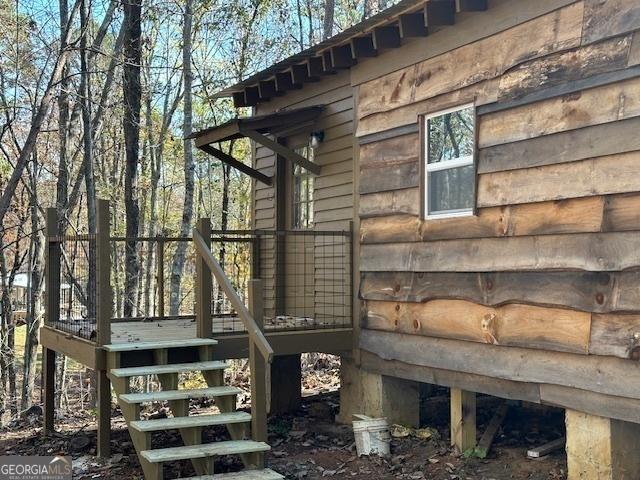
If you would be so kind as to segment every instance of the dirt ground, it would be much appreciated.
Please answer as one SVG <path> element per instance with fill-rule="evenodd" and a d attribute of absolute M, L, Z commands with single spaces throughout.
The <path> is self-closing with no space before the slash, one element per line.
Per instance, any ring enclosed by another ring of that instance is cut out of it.
<path fill-rule="evenodd" d="M 503 480 L 510 479 L 557 480 L 566 478 L 565 458 L 562 450 L 537 461 L 526 459 L 526 448 L 540 445 L 563 435 L 563 412 L 512 406 L 487 459 L 467 458 L 454 452 L 448 445 L 448 418 L 446 396 L 439 391 L 422 405 L 428 424 L 430 438 L 422 440 L 413 436 L 391 439 L 391 455 L 384 457 L 356 457 L 353 433 L 349 426 L 337 425 L 333 420 L 338 407 L 338 392 L 316 394 L 306 397 L 301 411 L 291 415 L 278 416 L 270 419 L 269 432 L 272 449 L 267 455 L 267 464 L 290 479 L 310 479 L 333 478 L 366 479 Z M 38 410 L 0 430 L 0 455 L 43 455 L 64 454 L 73 456 L 75 479 L 142 479 L 140 467 L 123 420 L 117 408 L 114 412 L 112 444 L 113 458 L 103 463 L 95 458 L 95 422 L 90 412 L 68 415 L 58 421 L 59 432 L 49 437 L 41 437 L 41 416 Z M 489 397 L 480 397 L 478 403 L 478 429 L 481 434 L 500 401 Z M 177 463 L 166 466 L 167 479 L 194 475 L 190 465 Z M 153 437 L 158 446 L 181 445 L 177 434 L 163 433 Z M 218 472 L 238 470 L 241 466 L 236 458 L 222 459 L 216 466 Z M 213 429 L 206 432 L 209 441 L 226 439 L 226 432 L 222 429 Z M 216 411 L 214 406 L 193 403 L 192 414 Z M 158 408 L 154 408 L 149 415 L 158 415 Z"/>

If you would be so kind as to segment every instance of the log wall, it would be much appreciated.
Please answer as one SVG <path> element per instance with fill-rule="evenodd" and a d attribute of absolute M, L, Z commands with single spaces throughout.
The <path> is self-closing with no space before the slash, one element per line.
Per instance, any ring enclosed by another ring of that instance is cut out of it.
<path fill-rule="evenodd" d="M 524 391 L 549 392 L 550 403 L 571 407 L 573 401 L 588 402 L 575 408 L 608 415 L 603 403 L 615 396 L 627 420 L 632 410 L 640 423 L 640 390 L 627 384 L 640 370 L 640 19 L 640 4 L 634 0 L 590 0 L 565 2 L 530 2 L 549 7 L 523 19 L 524 2 L 489 1 L 489 11 L 475 14 L 479 21 L 489 22 L 496 6 L 495 20 L 519 17 L 519 23 L 481 37 L 470 24 L 451 26 L 419 41 L 436 45 L 454 32 L 467 43 L 418 61 L 397 64 L 393 72 L 383 63 L 377 76 L 373 59 L 354 67 L 351 78 L 357 93 L 357 127 L 359 168 L 358 201 L 362 313 L 360 343 L 373 370 L 383 370 L 381 359 L 389 363 L 387 372 L 407 376 L 411 366 L 456 373 L 455 387 L 461 388 L 460 374 L 493 378 L 511 392 L 516 382 Z M 418 121 L 420 115 L 475 101 L 478 113 L 477 208 L 476 216 L 426 221 L 420 218 L 420 137 Z M 573 388 L 595 393 L 580 397 Z"/>

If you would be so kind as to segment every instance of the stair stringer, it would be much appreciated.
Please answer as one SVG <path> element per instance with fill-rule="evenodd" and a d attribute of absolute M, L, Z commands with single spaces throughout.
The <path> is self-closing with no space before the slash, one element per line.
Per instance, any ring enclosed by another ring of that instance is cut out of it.
<path fill-rule="evenodd" d="M 178 430 L 181 436 L 184 445 L 189 446 L 202 444 L 202 427 L 194 427 L 192 428 L 184 428 Z M 192 459 L 190 460 L 197 475 L 213 475 L 214 471 L 214 458 L 204 459 Z M 183 417 L 189 415 L 189 399 L 183 400 L 171 400 L 167 402 L 170 410 L 174 417 Z M 179 380 L 177 372 L 169 374 L 161 374 L 157 376 L 163 391 L 178 389 Z M 156 349 L 154 352 L 154 358 L 157 365 L 166 365 L 168 362 L 168 353 L 166 349 Z"/>
<path fill-rule="evenodd" d="M 148 432 L 140 432 L 128 427 L 130 423 L 136 420 L 140 420 L 140 405 L 127 403 L 120 400 L 120 395 L 130 393 L 130 377 L 123 377 L 121 378 L 109 375 L 111 383 L 116 395 L 120 409 L 128 428 L 129 433 L 144 474 L 146 480 L 163 480 L 163 468 L 161 464 L 156 464 L 146 461 L 140 454 L 142 451 L 151 449 L 151 434 Z M 120 368 L 120 357 L 118 353 L 108 353 L 108 371 L 114 368 Z"/>
<path fill-rule="evenodd" d="M 251 454 L 243 454 L 239 455 L 246 469 L 263 469 L 265 464 L 263 451 Z M 227 424 L 227 429 L 232 440 L 240 440 L 250 438 L 250 429 L 244 424 Z M 224 371 L 206 371 L 202 373 L 208 386 L 213 387 L 224 386 Z M 236 395 L 233 396 L 216 398 L 216 404 L 222 413 L 228 413 L 236 411 Z M 210 346 L 203 346 L 199 348 L 200 361 L 213 360 L 213 348 Z"/>

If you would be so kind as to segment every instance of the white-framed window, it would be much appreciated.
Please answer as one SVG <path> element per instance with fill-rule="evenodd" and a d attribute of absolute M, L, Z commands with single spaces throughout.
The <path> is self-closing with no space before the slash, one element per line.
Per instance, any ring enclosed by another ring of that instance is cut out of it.
<path fill-rule="evenodd" d="M 475 153 L 475 105 L 469 104 L 423 116 L 424 147 L 423 170 L 424 218 L 443 218 L 473 215 L 475 204 L 475 167 L 474 163 Z"/>
<path fill-rule="evenodd" d="M 314 213 L 313 197 L 314 195 L 314 179 L 312 173 L 296 164 L 293 165 L 292 198 L 292 228 L 297 229 L 313 229 Z M 307 146 L 295 149 L 296 153 L 313 162 L 313 149 Z"/>

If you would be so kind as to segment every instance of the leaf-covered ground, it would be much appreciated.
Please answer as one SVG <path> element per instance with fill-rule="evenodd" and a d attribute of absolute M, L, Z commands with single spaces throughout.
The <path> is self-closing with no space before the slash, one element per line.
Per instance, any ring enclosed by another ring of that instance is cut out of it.
<path fill-rule="evenodd" d="M 385 479 L 486 480 L 526 479 L 531 480 L 558 480 L 567 478 L 564 454 L 560 451 L 536 461 L 526 459 L 526 450 L 563 436 L 563 412 L 516 405 L 512 405 L 487 459 L 467 458 L 454 452 L 448 444 L 448 400 L 446 389 L 435 389 L 422 405 L 422 414 L 425 430 L 417 433 L 397 427 L 393 433 L 408 436 L 391 438 L 391 455 L 384 457 L 357 457 L 355 450 L 354 437 L 350 426 L 336 424 L 334 420 L 338 407 L 338 365 L 336 359 L 321 357 L 305 358 L 303 388 L 305 395 L 302 411 L 271 418 L 269 426 L 271 450 L 267 456 L 268 465 L 292 479 L 346 478 L 365 480 Z M 140 467 L 123 420 L 118 409 L 114 407 L 112 444 L 113 456 L 108 462 L 95 459 L 95 419 L 90 411 L 67 413 L 57 420 L 58 433 L 42 437 L 41 412 L 38 408 L 0 430 L 0 455 L 42 455 L 65 454 L 73 456 L 75 479 L 142 479 Z M 490 397 L 478 397 L 478 429 L 480 434 L 502 401 Z M 189 476 L 194 473 L 189 464 L 177 463 L 166 466 L 167 479 Z M 181 445 L 176 432 L 157 434 L 153 442 L 158 446 Z M 219 472 L 242 468 L 237 459 L 221 459 L 216 468 Z M 217 410 L 211 403 L 192 402 L 192 414 L 210 413 Z M 227 439 L 225 429 L 217 428 L 206 431 L 207 441 Z M 167 411 L 159 404 L 146 409 L 145 416 L 156 417 L 166 415 Z M 242 384 L 244 380 L 244 365 L 237 364 L 235 382 Z"/>

